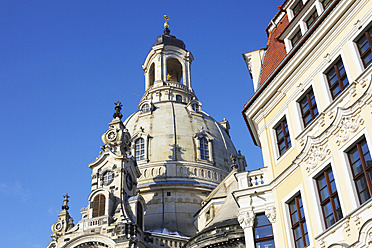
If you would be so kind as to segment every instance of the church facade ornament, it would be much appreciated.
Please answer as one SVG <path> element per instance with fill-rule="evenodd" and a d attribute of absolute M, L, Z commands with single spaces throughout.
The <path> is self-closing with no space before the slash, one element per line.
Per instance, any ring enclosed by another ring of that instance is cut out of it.
<path fill-rule="evenodd" d="M 255 215 L 253 211 L 249 210 L 250 211 L 243 211 L 239 213 L 238 217 L 238 221 L 242 228 L 244 229 L 248 228 L 252 228 L 254 224 Z"/>

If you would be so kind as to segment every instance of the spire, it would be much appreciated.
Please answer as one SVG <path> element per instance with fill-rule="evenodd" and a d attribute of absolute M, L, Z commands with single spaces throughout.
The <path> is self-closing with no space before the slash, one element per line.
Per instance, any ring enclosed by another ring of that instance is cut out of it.
<path fill-rule="evenodd" d="M 169 34 L 170 32 L 168 20 L 170 19 L 169 16 L 165 15 L 162 17 L 165 19 L 164 28 L 164 34 Z"/>
<path fill-rule="evenodd" d="M 64 201 L 63 199 L 64 205 L 62 206 L 62 210 L 68 210 L 69 208 L 68 204 L 69 200 L 67 199 L 71 196 L 68 196 L 67 192 L 65 196 L 64 197 Z"/>
<path fill-rule="evenodd" d="M 121 111 L 122 107 L 122 105 L 120 101 L 117 102 L 113 104 L 117 105 L 115 107 L 115 109 L 116 111 L 113 116 L 114 118 L 118 117 L 120 120 L 123 116 L 120 111 Z"/>

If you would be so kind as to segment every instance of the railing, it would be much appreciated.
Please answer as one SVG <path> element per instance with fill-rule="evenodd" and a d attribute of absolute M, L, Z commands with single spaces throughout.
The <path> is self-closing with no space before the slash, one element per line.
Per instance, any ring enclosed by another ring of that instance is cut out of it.
<path fill-rule="evenodd" d="M 236 176 L 238 180 L 238 185 L 239 189 L 261 186 L 267 184 L 268 184 L 267 175 L 267 167 L 263 167 L 256 170 L 243 172 L 236 174 Z"/>
<path fill-rule="evenodd" d="M 105 215 L 106 216 L 101 216 L 89 219 L 83 220 L 81 222 L 82 225 L 84 230 L 100 226 L 104 225 L 108 225 L 109 223 L 109 217 Z"/>

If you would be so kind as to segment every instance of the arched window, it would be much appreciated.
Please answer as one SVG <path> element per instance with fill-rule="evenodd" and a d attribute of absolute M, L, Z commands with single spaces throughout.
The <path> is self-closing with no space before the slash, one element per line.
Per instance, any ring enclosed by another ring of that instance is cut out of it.
<path fill-rule="evenodd" d="M 200 148 L 200 159 L 205 160 L 209 160 L 209 155 L 208 140 L 204 137 L 200 139 L 200 145 L 199 150 Z"/>
<path fill-rule="evenodd" d="M 155 66 L 153 62 L 151 66 L 150 65 L 149 76 L 149 86 L 152 86 L 154 84 L 155 78 Z"/>
<path fill-rule="evenodd" d="M 255 218 L 254 225 L 254 235 L 255 247 L 275 248 L 273 234 L 272 227 L 270 222 L 265 214 L 257 214 Z"/>
<path fill-rule="evenodd" d="M 174 58 L 171 58 L 167 60 L 167 79 L 168 81 L 172 81 L 181 82 L 182 76 L 182 66 L 178 60 Z"/>
<path fill-rule="evenodd" d="M 137 202 L 137 224 L 139 228 L 143 229 L 143 211 L 142 204 L 139 202 Z"/>
<path fill-rule="evenodd" d="M 93 201 L 93 211 L 92 218 L 105 215 L 105 196 L 102 194 L 100 194 L 96 196 Z"/>
<path fill-rule="evenodd" d="M 142 138 L 140 138 L 135 141 L 135 155 L 136 161 L 143 160 L 145 159 L 145 148 L 144 139 Z"/>
<path fill-rule="evenodd" d="M 176 95 L 176 102 L 182 102 L 182 96 L 180 95 Z"/>

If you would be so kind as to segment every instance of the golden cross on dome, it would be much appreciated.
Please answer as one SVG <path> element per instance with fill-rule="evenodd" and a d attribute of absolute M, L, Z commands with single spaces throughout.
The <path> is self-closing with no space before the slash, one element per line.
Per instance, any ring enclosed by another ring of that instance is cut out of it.
<path fill-rule="evenodd" d="M 165 19 L 164 28 L 168 29 L 169 27 L 168 19 L 169 20 L 170 19 L 168 15 L 164 15 L 163 18 Z"/>

